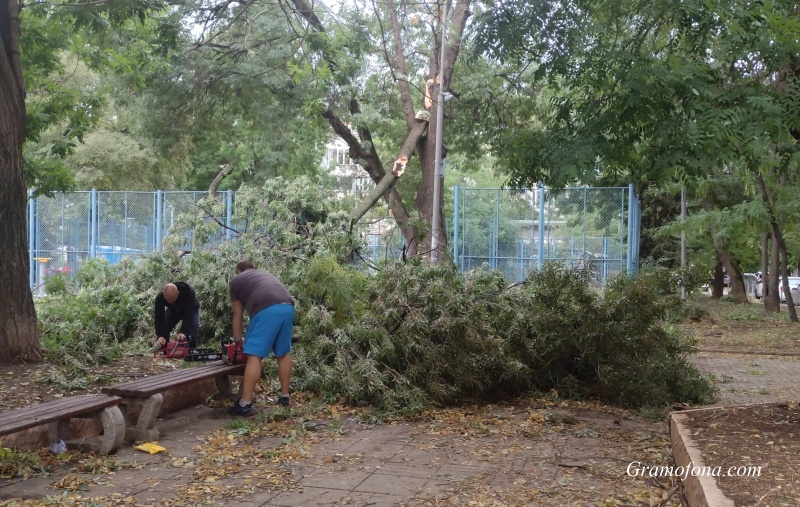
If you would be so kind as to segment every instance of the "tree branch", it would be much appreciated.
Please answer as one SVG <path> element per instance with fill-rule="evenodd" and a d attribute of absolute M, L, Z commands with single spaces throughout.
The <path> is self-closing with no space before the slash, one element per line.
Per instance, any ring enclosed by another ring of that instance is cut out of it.
<path fill-rule="evenodd" d="M 368 193 L 362 201 L 351 213 L 350 217 L 352 225 L 365 215 L 375 204 L 383 194 L 393 187 L 397 180 L 402 174 L 409 159 L 416 149 L 417 142 L 427 130 L 428 122 L 424 120 L 416 120 L 403 145 L 393 166 L 391 171 L 386 174 L 372 191 Z"/>
<path fill-rule="evenodd" d="M 387 0 L 387 5 L 390 13 L 390 17 L 394 42 L 394 58 L 389 57 L 384 38 L 384 52 L 388 63 L 392 72 L 392 77 L 397 84 L 400 92 L 403 109 L 406 118 L 407 126 L 409 130 L 414 126 L 415 118 L 412 97 L 410 90 L 409 83 L 406 77 L 408 75 L 406 58 L 404 52 L 402 39 L 401 28 L 396 9 L 393 0 Z M 383 28 L 379 17 L 379 23 L 383 35 Z M 379 14 L 376 6 L 376 16 Z M 396 73 L 400 74 L 401 78 L 397 77 Z M 375 6 L 374 0 L 372 5 Z"/>
<path fill-rule="evenodd" d="M 197 49 L 211 42 L 219 36 L 224 33 L 233 26 L 240 17 L 247 11 L 248 7 L 252 4 L 254 0 L 247 0 L 242 6 L 240 10 L 234 17 L 232 20 L 219 30 L 210 36 L 208 39 L 195 44 L 190 47 L 190 51 Z"/>
<path fill-rule="evenodd" d="M 455 10 L 453 17 L 453 28 L 449 33 L 449 37 L 445 59 L 444 67 L 441 78 L 442 82 L 440 83 L 444 90 L 448 90 L 454 67 L 457 58 L 460 52 L 460 44 L 467 20 L 471 13 L 469 9 L 470 5 L 470 0 L 465 1 L 458 1 Z"/>
<path fill-rule="evenodd" d="M 208 192 L 209 197 L 214 198 L 217 193 L 217 189 L 224 179 L 232 173 L 234 169 L 234 165 L 229 163 L 223 166 L 220 171 L 210 184 Z"/>

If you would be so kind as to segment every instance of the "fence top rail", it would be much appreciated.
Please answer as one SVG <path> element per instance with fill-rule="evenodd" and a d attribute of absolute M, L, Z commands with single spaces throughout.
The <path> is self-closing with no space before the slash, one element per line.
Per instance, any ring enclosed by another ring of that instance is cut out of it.
<path fill-rule="evenodd" d="M 462 190 L 495 190 L 508 191 L 529 192 L 543 188 L 550 191 L 582 190 L 621 190 L 628 191 L 629 187 L 602 186 L 604 187 L 587 186 L 565 187 L 561 188 L 553 187 L 533 187 L 529 188 L 519 187 L 474 187 L 458 186 Z"/>

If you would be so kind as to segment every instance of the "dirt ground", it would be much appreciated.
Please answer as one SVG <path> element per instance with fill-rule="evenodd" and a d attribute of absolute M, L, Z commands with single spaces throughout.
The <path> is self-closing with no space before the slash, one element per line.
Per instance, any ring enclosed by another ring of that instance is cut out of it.
<path fill-rule="evenodd" d="M 704 465 L 713 468 L 717 484 L 724 494 L 738 505 L 758 505 L 762 507 L 787 507 L 800 505 L 800 485 L 796 476 L 800 469 L 800 409 L 797 402 L 769 404 L 696 413 L 689 417 L 688 424 L 693 438 L 702 452 Z"/>
<path fill-rule="evenodd" d="M 4 366 L 0 365 L 0 411 L 24 407 L 36 403 L 44 402 L 69 395 L 99 393 L 102 386 L 136 379 L 175 370 L 181 366 L 180 362 L 154 358 L 150 355 L 124 357 L 110 364 L 92 368 L 89 378 L 76 379 L 53 366 L 45 363 Z"/>
<path fill-rule="evenodd" d="M 46 452 L 40 453 L 39 466 L 28 464 L 12 472 L 2 471 L 8 480 L 0 479 L 0 505 L 46 505 L 35 498 L 62 495 L 61 505 L 84 505 L 87 498 L 97 499 L 94 505 L 239 505 L 243 507 L 308 505 L 477 506 L 681 506 L 677 481 L 633 478 L 625 470 L 632 461 L 655 466 L 669 463 L 670 447 L 666 411 L 627 411 L 597 404 L 563 401 L 553 394 L 517 400 L 513 403 L 433 411 L 413 419 L 374 424 L 367 411 L 323 405 L 301 394 L 289 417 L 269 416 L 246 422 L 231 420 L 222 407 L 199 407 L 165 418 L 167 453 L 150 456 L 128 447 L 110 459 L 73 454 L 57 460 Z M 719 389 L 718 407 L 782 401 L 767 413 L 726 415 L 695 423 L 699 438 L 708 445 L 708 459 L 737 466 L 769 457 L 768 475 L 781 490 L 762 490 L 747 478 L 727 483 L 733 496 L 737 487 L 749 496 L 744 504 L 753 505 L 763 495 L 761 506 L 800 505 L 793 480 L 800 466 L 794 432 L 799 394 L 794 386 L 800 375 L 800 330 L 782 316 L 764 318 L 758 305 L 744 306 L 701 299 L 702 316 L 681 326 L 696 335 L 702 352 L 691 359 L 701 370 L 714 375 Z M 71 394 L 98 392 L 101 385 L 177 369 L 181 362 L 130 356 L 93 372 L 92 382 L 83 384 L 57 374 L 49 365 L 31 365 L 0 368 L 0 411 Z M 233 452 L 244 466 L 234 466 L 227 456 Z"/>

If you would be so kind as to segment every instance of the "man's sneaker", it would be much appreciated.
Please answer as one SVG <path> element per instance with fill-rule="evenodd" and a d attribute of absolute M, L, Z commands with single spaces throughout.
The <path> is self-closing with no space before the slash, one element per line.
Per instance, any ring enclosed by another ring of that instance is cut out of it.
<path fill-rule="evenodd" d="M 290 404 L 290 399 L 289 395 L 281 395 L 278 400 L 279 403 L 281 407 L 288 407 Z"/>
<path fill-rule="evenodd" d="M 235 402 L 234 406 L 230 408 L 228 412 L 231 415 L 247 417 L 254 415 L 253 408 L 251 403 L 246 406 L 241 406 L 240 399 Z"/>

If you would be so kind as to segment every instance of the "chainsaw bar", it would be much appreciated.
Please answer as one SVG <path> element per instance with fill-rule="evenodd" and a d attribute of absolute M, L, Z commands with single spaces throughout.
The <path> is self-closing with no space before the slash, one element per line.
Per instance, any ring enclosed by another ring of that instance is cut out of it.
<path fill-rule="evenodd" d="M 207 361 L 222 360 L 222 354 L 220 351 L 213 349 L 191 349 L 188 354 L 184 357 L 184 361 L 194 362 L 201 361 Z"/>

